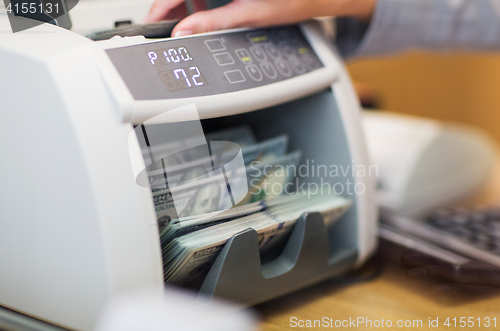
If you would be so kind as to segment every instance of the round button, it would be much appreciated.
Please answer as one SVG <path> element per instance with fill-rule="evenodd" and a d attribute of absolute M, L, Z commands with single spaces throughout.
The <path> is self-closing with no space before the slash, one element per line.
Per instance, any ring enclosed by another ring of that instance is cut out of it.
<path fill-rule="evenodd" d="M 250 66 L 246 66 L 246 69 L 251 78 L 256 81 L 261 81 L 263 78 L 263 76 L 261 72 L 257 66 L 255 65 L 248 65 Z"/>
<path fill-rule="evenodd" d="M 277 78 L 277 72 L 275 68 L 271 63 L 267 62 L 264 62 L 260 64 L 262 71 L 269 79 L 273 79 Z"/>
<path fill-rule="evenodd" d="M 252 59 L 247 49 L 242 48 L 235 51 L 236 54 L 242 63 L 246 64 L 250 64 L 252 63 Z"/>
<path fill-rule="evenodd" d="M 276 62 L 275 60 L 275 65 L 278 70 L 282 75 L 286 77 L 290 77 L 292 75 L 292 71 L 290 68 L 290 67 L 286 61 L 282 60 L 277 60 Z"/>
<path fill-rule="evenodd" d="M 269 44 L 269 45 L 264 46 L 265 49 L 270 58 L 274 59 L 278 59 L 281 58 L 281 54 L 277 47 L 273 44 Z"/>
<path fill-rule="evenodd" d="M 306 65 L 309 70 L 313 70 L 316 69 L 317 64 L 313 57 L 312 57 L 309 55 L 303 55 L 302 58 Z"/>
<path fill-rule="evenodd" d="M 250 50 L 251 53 L 256 60 L 260 62 L 263 62 L 267 60 L 267 56 L 263 49 L 261 47 L 255 46 L 256 47 L 251 47 Z"/>
<path fill-rule="evenodd" d="M 295 50 L 291 44 L 286 42 L 283 42 L 279 44 L 281 51 L 286 57 L 291 57 L 296 55 Z"/>
<path fill-rule="evenodd" d="M 305 66 L 301 60 L 299 58 L 295 57 L 292 57 L 288 59 L 289 62 L 291 67 L 295 73 L 300 74 L 302 74 L 306 72 L 307 70 Z"/>

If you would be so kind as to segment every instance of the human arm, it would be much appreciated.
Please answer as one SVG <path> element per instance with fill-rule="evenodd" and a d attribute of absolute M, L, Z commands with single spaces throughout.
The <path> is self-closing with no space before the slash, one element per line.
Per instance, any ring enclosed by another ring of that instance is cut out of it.
<path fill-rule="evenodd" d="M 193 6 L 196 12 L 185 18 L 175 27 L 172 35 L 176 36 L 239 27 L 261 27 L 293 23 L 319 16 L 347 16 L 354 17 L 360 21 L 369 21 L 377 0 L 252 0 L 235 0 L 223 6 L 209 10 L 205 10 L 205 4 L 203 0 L 193 0 Z M 184 0 L 156 0 L 151 9 L 149 14 L 145 20 L 147 22 L 154 22 L 163 19 L 183 18 L 188 13 Z"/>
<path fill-rule="evenodd" d="M 345 55 L 367 56 L 380 55 L 399 52 L 412 48 L 417 48 L 435 51 L 500 51 L 500 0 L 377 0 L 377 4 L 374 9 L 371 21 L 369 25 L 354 18 L 342 18 L 338 20 L 339 26 L 338 45 Z"/>

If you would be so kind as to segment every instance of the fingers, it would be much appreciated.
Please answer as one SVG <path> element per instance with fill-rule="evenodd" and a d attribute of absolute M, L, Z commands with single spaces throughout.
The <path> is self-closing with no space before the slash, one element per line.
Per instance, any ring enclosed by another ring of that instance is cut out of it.
<path fill-rule="evenodd" d="M 249 1 L 247 2 L 232 2 L 224 6 L 209 10 L 196 12 L 183 20 L 175 27 L 172 34 L 175 36 L 184 35 L 191 33 L 200 33 L 224 29 L 246 26 L 252 26 L 256 20 L 258 13 L 263 14 L 260 8 L 261 2 L 259 1 Z"/>
<path fill-rule="evenodd" d="M 193 7 L 193 11 L 196 12 L 206 10 L 206 4 L 205 0 L 191 0 L 192 5 Z"/>
<path fill-rule="evenodd" d="M 166 18 L 172 10 L 185 1 L 183 0 L 156 0 L 153 4 L 150 10 L 148 15 L 144 18 L 143 22 L 146 23 L 156 22 Z"/>
<path fill-rule="evenodd" d="M 169 20 L 178 19 L 182 19 L 188 15 L 188 9 L 185 3 L 183 2 L 169 11 L 169 12 L 164 18 L 164 19 Z"/>
<path fill-rule="evenodd" d="M 177 36 L 245 26 L 256 27 L 279 25 L 298 22 L 318 16 L 351 16 L 363 18 L 365 16 L 370 17 L 374 7 L 375 0 L 351 1 L 347 0 L 339 1 L 332 1 L 328 0 L 316 1 L 312 4 L 303 0 L 234 0 L 224 6 L 206 11 L 205 0 L 191 0 L 195 13 L 180 22 L 173 32 Z M 145 23 L 159 21 L 166 18 L 178 18 L 184 14 L 184 7 L 177 7 L 186 0 L 156 0 L 153 5 L 148 16 L 144 19 Z"/>

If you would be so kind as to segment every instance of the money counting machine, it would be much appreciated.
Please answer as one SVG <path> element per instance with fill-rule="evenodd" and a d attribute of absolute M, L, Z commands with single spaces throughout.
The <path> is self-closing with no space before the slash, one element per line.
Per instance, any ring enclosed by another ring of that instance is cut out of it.
<path fill-rule="evenodd" d="M 237 29 L 177 38 L 149 40 L 142 37 L 118 38 L 97 42 L 56 26 L 44 24 L 23 32 L 11 34 L 6 16 L 0 16 L 0 61 L 3 126 L 1 131 L 0 212 L 0 305 L 42 320 L 74 329 L 92 329 L 104 304 L 123 293 L 142 288 L 152 288 L 162 294 L 164 283 L 158 227 L 150 189 L 137 184 L 133 168 L 146 166 L 133 128 L 153 118 L 162 121 L 161 114 L 195 103 L 202 126 L 216 130 L 248 124 L 260 139 L 286 133 L 292 148 L 302 149 L 302 162 L 342 166 L 346 169 L 369 166 L 360 124 L 360 109 L 348 76 L 334 50 L 314 22 L 264 29 Z M 358 194 L 342 192 L 354 200 L 351 208 L 331 229 L 326 229 L 318 213 L 305 214 L 298 220 L 281 255 L 265 264 L 260 263 L 256 234 L 250 230 L 234 236 L 225 246 L 200 289 L 203 295 L 221 297 L 251 306 L 342 273 L 363 263 L 376 247 L 376 211 L 373 195 L 373 179 L 350 169 L 325 180 L 362 185 L 364 189 Z M 187 119 L 178 111 L 164 120 L 179 123 Z M 315 176 L 302 176 L 299 180 L 305 183 L 319 181 Z M 183 56 L 159 60 L 169 50 Z"/>

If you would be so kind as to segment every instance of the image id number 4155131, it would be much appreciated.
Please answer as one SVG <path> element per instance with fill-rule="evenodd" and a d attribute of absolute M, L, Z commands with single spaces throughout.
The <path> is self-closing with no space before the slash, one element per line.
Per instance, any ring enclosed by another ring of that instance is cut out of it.
<path fill-rule="evenodd" d="M 476 327 L 491 327 L 496 328 L 497 324 L 497 318 L 483 317 L 484 318 L 478 317 L 449 317 L 444 321 L 443 325 L 447 327 L 471 327 L 469 328 Z"/>
<path fill-rule="evenodd" d="M 54 14 L 56 15 L 62 12 L 62 5 L 57 1 L 33 1 L 10 1 L 6 8 L 6 12 L 9 14 L 13 14 L 16 16 L 20 16 L 24 14 Z"/>

